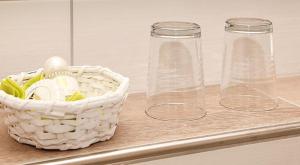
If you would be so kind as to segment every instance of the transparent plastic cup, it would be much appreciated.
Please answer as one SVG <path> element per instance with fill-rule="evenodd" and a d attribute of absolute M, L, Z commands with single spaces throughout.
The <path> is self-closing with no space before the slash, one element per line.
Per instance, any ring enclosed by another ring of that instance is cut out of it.
<path fill-rule="evenodd" d="M 200 37 L 201 33 L 200 26 L 194 23 L 184 22 L 160 22 L 152 25 L 151 38 L 151 43 L 148 68 L 148 81 L 146 114 L 153 118 L 161 120 L 193 120 L 201 118 L 206 114 L 204 107 L 204 90 L 202 60 Z"/>
<path fill-rule="evenodd" d="M 228 108 L 236 110 L 255 111 L 262 111 L 274 109 L 277 105 L 277 99 L 275 91 L 275 82 L 276 78 L 273 48 L 273 43 L 272 34 L 273 30 L 271 21 L 257 18 L 234 18 L 226 20 L 225 31 L 225 52 L 223 62 L 223 70 L 221 86 L 221 97 L 220 104 Z"/>

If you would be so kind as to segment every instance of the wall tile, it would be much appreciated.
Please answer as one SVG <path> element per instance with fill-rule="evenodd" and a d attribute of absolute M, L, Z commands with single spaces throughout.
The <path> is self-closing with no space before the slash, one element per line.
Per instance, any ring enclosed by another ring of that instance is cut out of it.
<path fill-rule="evenodd" d="M 298 54 L 300 53 L 300 16 L 300 1 L 294 0 L 281 1 L 279 0 L 228 0 L 224 1 L 220 0 L 133 0 L 74 0 L 74 33 L 75 41 L 74 46 L 75 60 L 75 64 L 82 64 L 103 65 L 130 77 L 131 79 L 131 91 L 145 91 L 146 87 L 146 76 L 149 45 L 149 39 L 150 25 L 155 22 L 160 21 L 176 20 L 181 21 L 192 21 L 200 24 L 202 28 L 202 33 L 205 77 L 207 84 L 218 83 L 220 79 L 223 48 L 224 22 L 228 17 L 260 17 L 272 20 L 274 24 L 275 38 L 275 49 L 278 75 L 297 74 L 300 72 L 300 59 Z"/>
<path fill-rule="evenodd" d="M 48 57 L 56 55 L 61 56 L 69 61 L 70 59 L 70 2 L 67 0 L 32 0 L 28 1 L 0 1 L 0 60 L 0 77 L 10 74 L 22 71 L 29 71 L 43 66 L 41 65 Z"/>

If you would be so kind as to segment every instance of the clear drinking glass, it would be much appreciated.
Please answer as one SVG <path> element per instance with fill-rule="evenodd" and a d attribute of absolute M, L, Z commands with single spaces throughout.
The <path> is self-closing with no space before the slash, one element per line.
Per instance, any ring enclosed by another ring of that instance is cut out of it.
<path fill-rule="evenodd" d="M 200 26 L 194 23 L 184 22 L 160 22 L 152 25 L 151 38 L 151 44 L 148 68 L 148 81 L 146 114 L 153 118 L 161 120 L 191 120 L 198 119 L 205 116 L 204 105 L 204 91 L 203 74 L 200 37 L 201 33 Z"/>
<path fill-rule="evenodd" d="M 233 18 L 226 21 L 225 30 L 225 52 L 223 62 L 223 72 L 221 86 L 221 97 L 220 104 L 228 108 L 236 110 L 257 111 L 274 109 L 277 105 L 277 101 L 275 91 L 275 79 L 276 81 L 275 67 L 273 51 L 272 26 L 272 22 L 268 20 L 256 18 Z"/>

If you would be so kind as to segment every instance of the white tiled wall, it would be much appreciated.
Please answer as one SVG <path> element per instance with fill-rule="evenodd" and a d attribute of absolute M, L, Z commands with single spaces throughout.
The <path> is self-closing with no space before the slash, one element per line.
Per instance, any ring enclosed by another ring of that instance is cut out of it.
<path fill-rule="evenodd" d="M 41 67 L 43 62 L 49 57 L 54 55 L 58 55 L 63 57 L 69 61 L 70 57 L 70 14 L 69 0 L 29 0 L 27 1 L 0 1 L 0 77 L 10 74 L 22 71 L 29 71 Z"/>
<path fill-rule="evenodd" d="M 275 51 L 278 75 L 296 74 L 300 73 L 300 9 L 300 1 L 294 0 L 169 0 L 73 0 L 74 10 L 74 61 L 76 65 L 90 64 L 106 66 L 131 78 L 131 91 L 145 91 L 149 40 L 150 25 L 155 22 L 172 20 L 183 21 L 191 21 L 200 24 L 202 28 L 204 67 L 206 83 L 218 83 L 220 78 L 223 47 L 223 40 L 224 22 L 227 18 L 239 16 L 244 17 L 257 17 L 268 18 L 274 22 Z M 70 61 L 70 0 L 28 0 L 26 1 L 0 1 L 0 76 L 16 72 L 38 68 L 46 58 L 53 55 L 60 55 Z"/>
<path fill-rule="evenodd" d="M 149 42 L 150 25 L 154 22 L 159 21 L 177 20 L 180 21 L 192 21 L 200 24 L 202 28 L 203 40 L 204 70 L 207 83 L 218 83 L 220 78 L 223 47 L 223 41 L 224 21 L 230 17 L 258 17 L 267 18 L 273 21 L 275 34 L 275 49 L 278 74 L 282 75 L 291 74 L 296 74 L 300 72 L 300 9 L 300 1 L 296 0 L 201 0 L 93 0 L 74 0 L 74 13 L 75 61 L 76 64 L 100 64 L 111 68 L 130 77 L 131 79 L 131 91 L 144 91 L 146 87 L 146 77 Z"/>

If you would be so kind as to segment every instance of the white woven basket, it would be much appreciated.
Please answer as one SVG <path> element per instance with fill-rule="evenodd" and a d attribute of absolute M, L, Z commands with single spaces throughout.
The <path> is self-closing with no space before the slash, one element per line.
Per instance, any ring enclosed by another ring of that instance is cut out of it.
<path fill-rule="evenodd" d="M 49 149 L 56 149 L 63 150 L 83 148 L 99 141 L 104 141 L 110 139 L 114 134 L 118 121 L 118 116 L 123 102 L 126 97 L 126 92 L 128 88 L 129 79 L 113 72 L 108 69 L 97 66 L 74 66 L 69 69 L 71 75 L 78 80 L 81 92 L 85 94 L 87 98 L 82 100 L 71 102 L 66 102 L 60 101 L 56 102 L 52 101 L 24 100 L 11 96 L 0 90 L 0 103 L 2 103 L 3 109 L 8 112 L 5 122 L 8 126 L 8 134 L 19 142 L 29 144 L 38 148 Z M 42 68 L 36 71 L 9 76 L 14 80 L 21 84 L 32 77 L 42 72 Z"/>

